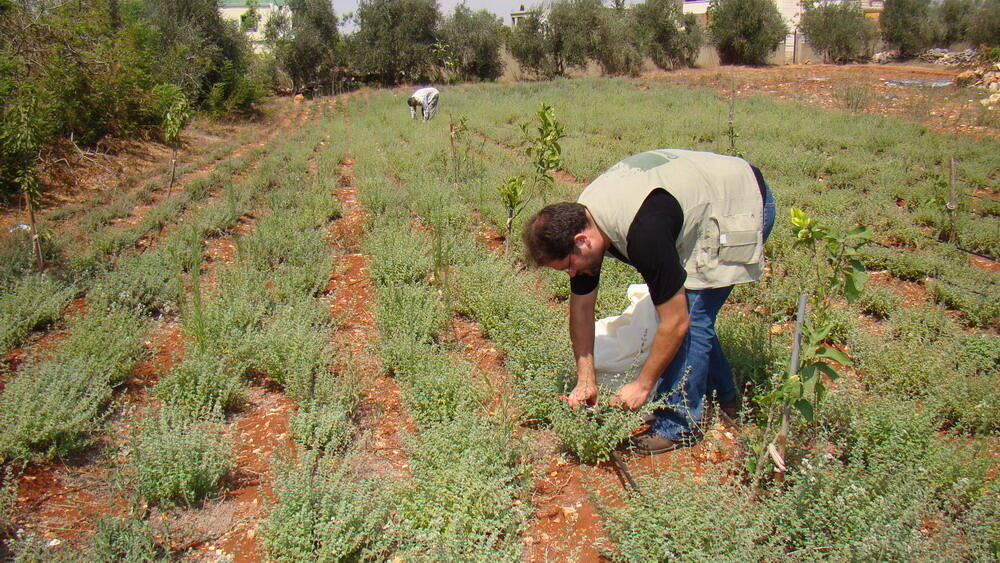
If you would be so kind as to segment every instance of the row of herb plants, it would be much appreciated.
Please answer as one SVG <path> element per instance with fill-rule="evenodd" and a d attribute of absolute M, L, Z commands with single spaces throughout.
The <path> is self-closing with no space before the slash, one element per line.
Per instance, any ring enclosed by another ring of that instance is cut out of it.
<path fill-rule="evenodd" d="M 330 268 L 329 250 L 320 228 L 340 213 L 329 182 L 316 180 L 308 174 L 309 161 L 329 125 L 321 120 L 296 135 L 276 151 L 270 179 L 252 178 L 244 185 L 274 187 L 267 198 L 267 211 L 253 233 L 238 240 L 236 262 L 219 270 L 217 288 L 204 301 L 201 274 L 201 238 L 195 239 L 195 257 L 190 265 L 189 294 L 182 304 L 182 326 L 187 337 L 182 362 L 161 378 L 152 391 L 162 402 L 157 411 L 147 416 L 130 447 L 132 486 L 137 496 L 150 505 L 193 505 L 217 491 L 234 465 L 226 423 L 228 415 L 241 407 L 248 374 L 259 373 L 286 387 L 302 407 L 292 425 L 296 440 L 327 445 L 344 438 L 329 422 L 325 405 L 342 391 L 329 372 L 330 351 L 325 338 L 330 324 L 316 295 L 325 287 Z M 162 556 L 162 549 L 152 543 L 151 524 L 138 517 L 101 521 L 90 545 L 91 555 L 125 559 Z M 17 546 L 18 553 L 30 555 L 33 540 L 26 539 Z M 206 223 L 195 220 L 190 229 L 201 234 Z M 211 208 L 203 208 L 198 217 L 213 217 Z M 233 222 L 249 209 L 245 208 L 233 218 Z"/>
<path fill-rule="evenodd" d="M 351 115 L 354 131 L 365 131 L 353 149 L 372 158 L 358 161 L 358 183 L 364 203 L 373 216 L 364 246 L 372 261 L 371 272 L 378 289 L 376 312 L 381 335 L 379 351 L 385 368 L 400 382 L 408 409 L 419 430 L 411 442 L 411 477 L 396 486 L 393 495 L 399 505 L 392 518 L 394 553 L 405 558 L 480 560 L 517 559 L 520 551 L 520 533 L 527 518 L 524 449 L 516 437 L 501 398 L 489 394 L 500 383 L 483 378 L 444 337 L 452 315 L 446 297 L 452 267 L 471 258 L 474 248 L 463 239 L 469 235 L 457 202 L 446 202 L 433 184 L 425 181 L 411 184 L 405 161 L 396 161 L 401 130 L 374 132 L 381 115 L 368 109 Z"/>
<path fill-rule="evenodd" d="M 27 231 L 17 230 L 4 236 L 4 250 L 0 256 L 0 321 L 0 351 L 7 351 L 29 333 L 45 326 L 58 319 L 71 298 L 86 291 L 101 274 L 119 260 L 124 251 L 134 248 L 142 239 L 175 223 L 184 212 L 195 208 L 210 194 L 221 191 L 227 206 L 209 206 L 215 216 L 196 219 L 205 235 L 220 232 L 233 222 L 233 214 L 246 207 L 241 195 L 251 192 L 232 186 L 233 179 L 257 166 L 264 166 L 256 189 L 267 189 L 266 184 L 280 173 L 280 164 L 264 158 L 281 139 L 273 139 L 270 143 L 253 149 L 241 158 L 223 162 L 207 175 L 192 180 L 175 195 L 152 207 L 135 225 L 119 228 L 108 228 L 112 217 L 127 215 L 142 197 L 149 197 L 152 187 L 136 191 L 94 209 L 82 222 L 83 229 L 65 229 L 54 231 L 44 223 L 39 227 L 44 234 L 45 256 L 64 264 L 43 273 L 31 273 L 30 238 Z M 210 162 L 220 159 L 229 147 L 224 147 L 209 154 Z"/>
<path fill-rule="evenodd" d="M 948 241 L 956 241 L 963 248 L 997 257 L 1000 246 L 1000 220 L 990 197 L 996 197 L 995 142 L 935 135 L 918 126 L 891 118 L 809 108 L 757 97 L 737 101 L 736 123 L 740 153 L 763 170 L 783 208 L 797 207 L 842 231 L 858 223 L 870 227 L 876 239 L 892 248 L 873 245 L 863 251 L 868 269 L 887 269 L 901 279 L 926 280 L 936 300 L 962 311 L 966 324 L 985 327 L 997 326 L 1000 313 L 994 298 L 1000 277 L 968 263 L 970 256 Z M 626 80 L 597 80 L 456 88 L 452 96 L 451 110 L 466 115 L 469 128 L 508 145 L 519 146 L 523 135 L 518 125 L 544 99 L 559 109 L 566 126 L 564 168 L 578 178 L 593 178 L 616 159 L 651 148 L 672 147 L 728 152 L 727 102 L 713 91 L 648 84 L 645 90 Z M 771 282 L 790 277 L 779 290 L 766 292 L 788 314 L 794 311 L 797 292 L 786 288 L 798 282 L 794 271 L 779 271 Z M 951 213 L 943 202 L 950 199 L 951 158 L 954 158 L 958 209 Z M 783 246 L 773 245 L 772 256 L 783 262 L 787 257 Z M 777 225 L 787 233 L 788 225 Z"/>
<path fill-rule="evenodd" d="M 643 486 L 646 495 L 633 497 L 624 508 L 605 510 L 621 560 L 643 560 L 670 552 L 678 557 L 733 556 L 754 545 L 762 559 L 783 554 L 794 558 L 901 557 L 928 555 L 952 541 L 960 541 L 966 555 L 975 558 L 996 549 L 989 530 L 997 525 L 996 493 L 988 477 L 989 460 L 978 459 L 988 442 L 974 441 L 963 447 L 953 436 L 934 436 L 935 426 L 993 434 L 996 397 L 984 382 L 996 377 L 996 336 L 960 330 L 941 309 L 922 307 L 916 320 L 907 310 L 893 308 L 892 331 L 881 337 L 859 329 L 855 317 L 879 298 L 872 290 L 870 298 L 840 315 L 837 340 L 869 338 L 900 352 L 871 354 L 910 374 L 941 382 L 922 390 L 934 398 L 921 406 L 903 393 L 876 398 L 848 387 L 836 388 L 811 422 L 798 421 L 789 460 L 794 476 L 781 487 L 768 486 L 764 493 L 730 480 L 669 480 Z M 453 274 L 466 287 L 458 293 L 491 336 L 510 354 L 508 365 L 517 373 L 537 341 L 545 353 L 554 351 L 564 330 L 562 314 L 531 298 L 535 279 L 512 271 L 504 260 L 494 259 L 495 267 L 459 265 Z M 434 147 L 447 147 L 443 127 L 428 128 L 401 136 L 408 143 L 397 143 L 386 115 L 391 115 L 393 99 L 387 96 L 366 108 L 379 128 L 369 130 L 391 173 L 415 200 L 445 201 L 450 215 L 472 217 L 472 205 L 460 210 L 455 199 L 474 203 L 485 191 L 478 181 L 489 176 L 497 187 L 503 182 L 491 168 L 509 169 L 518 163 L 491 156 L 489 147 L 473 147 L 483 165 L 477 176 L 449 186 Z M 774 281 L 743 289 L 739 307 L 720 318 L 720 333 L 739 377 L 762 395 L 775 387 L 774 376 L 788 360 L 787 345 L 774 342 L 770 327 L 785 314 L 783 307 L 762 307 Z M 799 278 L 789 296 L 810 290 L 810 276 L 820 258 L 792 248 L 791 225 L 782 223 L 769 244 L 773 265 L 796 273 Z M 494 88 L 466 87 L 462 107 L 489 107 L 487 120 L 511 123 L 529 114 L 512 111 L 503 96 L 515 91 L 549 88 L 545 85 Z M 874 392 L 887 374 L 858 356 L 862 381 Z M 401 189 L 389 180 L 378 187 L 374 204 L 384 206 Z M 944 364 L 925 370 L 911 363 L 922 358 L 944 358 Z M 727 542 L 711 543 L 731 529 L 745 530 Z M 934 354 L 933 346 L 958 346 L 955 354 Z M 956 452 L 947 471 L 941 466 L 949 451 Z M 543 398 L 556 391 L 559 384 L 547 384 Z M 925 343 L 922 353 L 912 353 L 914 343 Z M 565 374 L 567 358 L 554 361 Z M 930 529 L 923 525 L 930 519 L 942 527 Z M 544 329 L 546 312 L 550 312 L 550 330 Z M 615 119 L 615 124 L 631 128 L 629 121 Z M 795 202 L 799 194 L 789 194 L 785 202 Z M 706 502 L 720 509 L 705 512 Z"/>

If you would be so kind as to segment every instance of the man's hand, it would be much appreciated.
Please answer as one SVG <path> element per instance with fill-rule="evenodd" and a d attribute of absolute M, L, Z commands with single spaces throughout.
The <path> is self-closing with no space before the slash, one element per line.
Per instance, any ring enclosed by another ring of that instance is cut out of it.
<path fill-rule="evenodd" d="M 588 382 L 578 382 L 576 386 L 567 398 L 567 403 L 574 408 L 596 404 L 598 394 L 598 390 L 595 384 Z"/>
<path fill-rule="evenodd" d="M 620 406 L 625 409 L 634 411 L 640 409 L 646 402 L 650 392 L 652 391 L 652 387 L 645 385 L 638 381 L 634 381 L 621 387 L 617 393 L 612 397 L 611 402 L 612 405 Z"/>

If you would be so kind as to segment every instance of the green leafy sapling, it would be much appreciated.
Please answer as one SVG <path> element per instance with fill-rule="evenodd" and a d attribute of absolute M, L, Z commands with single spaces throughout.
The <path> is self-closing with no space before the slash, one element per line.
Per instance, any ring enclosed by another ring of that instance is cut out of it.
<path fill-rule="evenodd" d="M 843 296 L 850 304 L 859 298 L 868 276 L 860 258 L 860 248 L 871 241 L 868 227 L 859 227 L 843 232 L 809 217 L 801 209 L 791 208 L 791 221 L 796 239 L 795 246 L 806 247 L 818 258 L 815 273 L 814 293 L 808 299 L 810 314 L 805 313 L 807 296 L 801 296 L 791 363 L 786 378 L 778 388 L 771 393 L 757 398 L 758 402 L 781 408 L 781 427 L 773 443 L 765 448 L 762 443 L 757 464 L 752 469 L 760 470 L 769 453 L 779 470 L 779 476 L 783 471 L 784 443 L 788 433 L 792 408 L 796 409 L 807 422 L 813 422 L 816 408 L 826 395 L 823 374 L 833 381 L 839 377 L 836 366 L 848 366 L 852 363 L 848 355 L 833 346 L 830 335 L 836 324 L 836 318 L 832 311 L 834 301 Z M 768 429 L 763 433 L 766 439 Z"/>
<path fill-rule="evenodd" d="M 542 102 L 541 108 L 536 114 L 538 121 L 532 133 L 532 123 L 526 122 L 521 125 L 527 145 L 526 152 L 532 160 L 534 171 L 531 179 L 533 190 L 531 196 L 525 197 L 527 190 L 527 180 L 522 176 L 509 176 L 497 190 L 506 211 L 505 238 L 509 248 L 509 243 L 514 220 L 535 195 L 540 193 L 544 199 L 555 181 L 549 172 L 561 167 L 561 146 L 559 142 L 565 135 L 563 127 L 556 118 L 552 107 Z"/>

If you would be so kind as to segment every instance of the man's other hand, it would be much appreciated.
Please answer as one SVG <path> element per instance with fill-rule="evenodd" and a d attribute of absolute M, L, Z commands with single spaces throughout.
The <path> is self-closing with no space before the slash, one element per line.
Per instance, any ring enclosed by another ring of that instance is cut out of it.
<path fill-rule="evenodd" d="M 578 382 L 576 386 L 566 399 L 568 404 L 574 408 L 578 408 L 582 406 L 587 406 L 596 404 L 598 392 L 596 385 L 589 383 Z"/>
<path fill-rule="evenodd" d="M 636 381 L 634 381 L 625 385 L 612 397 L 611 402 L 612 405 L 620 406 L 625 409 L 630 410 L 637 410 L 645 404 L 652 388 L 643 385 Z"/>

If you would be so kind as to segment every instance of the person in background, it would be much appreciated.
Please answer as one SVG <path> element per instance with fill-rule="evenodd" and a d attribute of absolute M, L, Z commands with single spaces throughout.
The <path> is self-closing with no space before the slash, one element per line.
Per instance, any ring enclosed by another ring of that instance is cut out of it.
<path fill-rule="evenodd" d="M 658 454 L 693 444 L 701 438 L 699 427 L 706 395 L 714 395 L 723 412 L 735 419 L 739 401 L 732 374 L 715 332 L 715 318 L 735 285 L 759 280 L 763 270 L 763 245 L 774 223 L 775 207 L 772 195 L 759 170 L 738 157 L 676 149 L 659 149 L 636 154 L 614 165 L 586 187 L 577 201 L 547 205 L 526 223 L 523 236 L 529 258 L 534 264 L 567 272 L 570 277 L 570 334 L 577 366 L 577 384 L 567 399 L 573 407 L 595 402 L 598 392 L 594 367 L 594 315 L 600 271 L 604 255 L 610 255 L 636 268 L 645 280 L 659 318 L 647 358 L 635 379 L 618 390 L 612 401 L 632 411 L 640 408 L 650 397 L 665 400 L 665 406 L 656 408 L 650 428 L 634 435 L 623 444 L 640 454 Z"/>
<path fill-rule="evenodd" d="M 439 92 L 436 88 L 430 87 L 425 87 L 417 90 L 409 97 L 407 101 L 412 119 L 417 119 L 416 112 L 417 107 L 420 108 L 423 121 L 426 122 L 433 118 L 436 112 L 439 96 Z"/>

